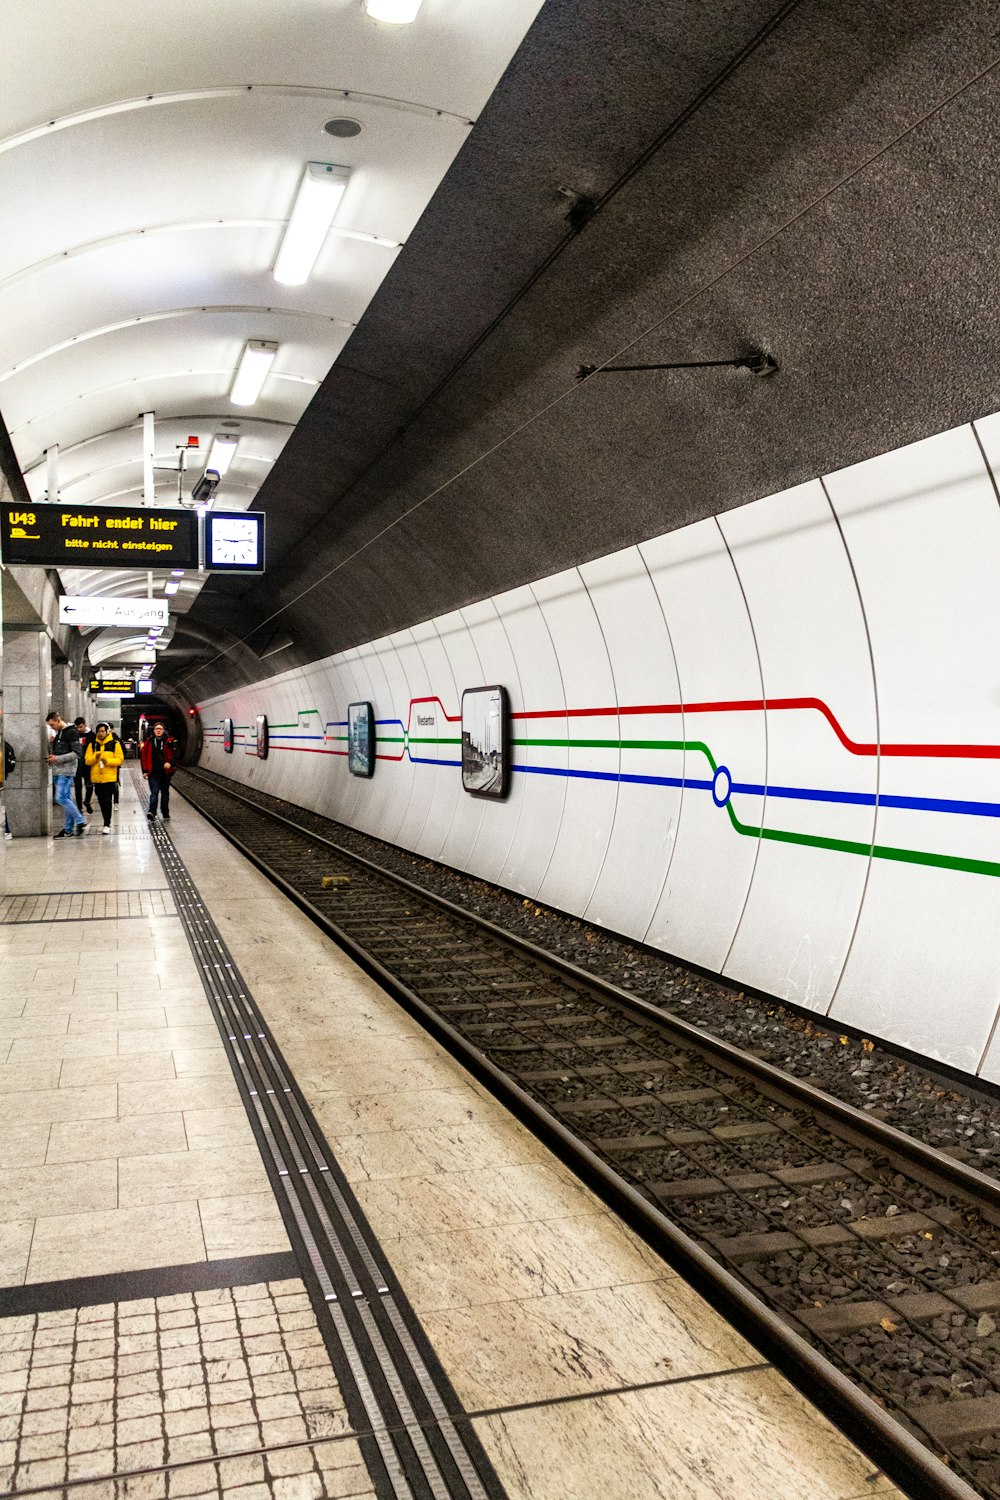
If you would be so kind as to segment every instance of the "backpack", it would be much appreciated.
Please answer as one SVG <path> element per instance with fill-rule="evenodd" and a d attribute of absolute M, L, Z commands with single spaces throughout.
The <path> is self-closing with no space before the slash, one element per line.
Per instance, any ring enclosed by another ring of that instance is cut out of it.
<path fill-rule="evenodd" d="M 5 779 L 11 775 L 16 768 L 17 762 L 17 757 L 15 751 L 8 741 L 5 738 L 3 742 L 4 760 L 4 777 Z"/>

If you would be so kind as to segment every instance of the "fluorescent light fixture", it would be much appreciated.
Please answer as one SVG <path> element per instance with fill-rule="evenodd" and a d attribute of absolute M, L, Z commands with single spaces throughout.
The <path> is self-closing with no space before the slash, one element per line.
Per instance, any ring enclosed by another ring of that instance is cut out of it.
<path fill-rule="evenodd" d="M 349 179 L 349 169 L 325 163 L 308 162 L 275 262 L 273 274 L 276 281 L 286 285 L 297 286 L 307 281 L 325 240 Z"/>
<path fill-rule="evenodd" d="M 366 0 L 366 13 L 374 19 L 391 24 L 407 24 L 414 21 L 420 9 L 422 0 Z"/>
<path fill-rule="evenodd" d="M 177 595 L 180 585 L 179 579 L 166 583 L 164 589 L 164 593 L 169 596 Z"/>
<path fill-rule="evenodd" d="M 249 340 L 244 349 L 234 380 L 230 397 L 231 403 L 240 406 L 252 406 L 257 400 L 278 351 L 278 343 L 261 340 Z"/>
<path fill-rule="evenodd" d="M 214 470 L 219 474 L 220 478 L 224 477 L 235 455 L 239 437 L 235 437 L 224 434 L 216 434 L 213 439 L 205 471 Z"/>

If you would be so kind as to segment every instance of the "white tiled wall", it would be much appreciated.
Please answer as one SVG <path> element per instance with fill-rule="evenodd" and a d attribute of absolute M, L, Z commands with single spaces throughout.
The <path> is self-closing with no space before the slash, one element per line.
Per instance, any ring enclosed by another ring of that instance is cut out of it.
<path fill-rule="evenodd" d="M 199 706 L 208 729 L 203 764 L 372 833 L 962 1069 L 1000 1080 L 1000 835 L 1000 415 L 938 436 Z M 463 795 L 458 767 L 462 689 L 504 683 L 511 699 L 514 769 L 510 799 L 498 805 Z M 371 782 L 348 776 L 339 726 L 354 700 L 370 700 L 379 721 L 379 759 Z M 226 714 L 245 727 L 265 712 L 272 726 L 270 759 L 224 753 L 210 732 Z"/>

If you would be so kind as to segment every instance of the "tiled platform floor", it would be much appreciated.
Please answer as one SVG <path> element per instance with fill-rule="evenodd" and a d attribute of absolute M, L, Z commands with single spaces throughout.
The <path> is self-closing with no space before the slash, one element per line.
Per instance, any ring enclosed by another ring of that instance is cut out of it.
<path fill-rule="evenodd" d="M 123 900 L 157 906 L 160 914 L 105 918 L 108 897 L 73 897 L 95 905 L 75 918 L 0 922 L 0 1284 L 35 1282 L 287 1250 L 289 1246 L 209 1008 L 141 809 L 126 779 L 114 835 L 70 840 L 17 840 L 6 847 L 7 911 L 27 892 L 123 892 Z M 122 841 L 119 828 L 136 835 Z"/>
<path fill-rule="evenodd" d="M 250 1493 L 255 1484 L 263 1494 L 319 1494 L 322 1471 L 335 1470 L 342 1495 L 372 1494 L 368 1473 L 353 1440 L 317 1446 L 310 1440 L 348 1437 L 347 1416 L 307 1294 L 298 1279 L 11 1318 L 0 1323 L 0 1490 L 12 1492 L 117 1474 L 142 1474 L 142 1496 Z"/>
<path fill-rule="evenodd" d="M 175 795 L 171 834 L 246 978 L 513 1500 L 711 1500 L 850 1500 L 898 1493 L 737 1336 L 311 924 Z M 0 925 L 4 986 L 0 1003 L 0 1281 L 6 1285 L 287 1250 L 287 1241 L 176 916 Z M 371 1493 L 355 1439 L 316 1428 L 345 1421 L 331 1370 L 305 1326 L 283 1326 L 303 1312 L 295 1282 L 0 1320 L 0 1385 L 0 1464 L 75 1500 L 204 1495 L 286 1500 Z M 8 887 L 20 892 L 160 890 L 166 882 L 128 782 L 120 814 L 125 836 L 7 846 Z M 273 1300 L 274 1309 L 243 1320 L 240 1307 Z M 257 1316 L 278 1322 L 275 1330 L 250 1331 Z"/>

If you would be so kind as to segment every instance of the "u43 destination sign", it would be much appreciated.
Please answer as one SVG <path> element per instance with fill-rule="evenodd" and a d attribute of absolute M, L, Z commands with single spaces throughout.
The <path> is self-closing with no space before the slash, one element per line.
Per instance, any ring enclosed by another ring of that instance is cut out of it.
<path fill-rule="evenodd" d="M 179 509 L 87 506 L 77 509 L 67 505 L 39 504 L 26 509 L 9 506 L 0 507 L 0 559 L 7 564 L 136 568 L 198 568 L 198 529 L 196 512 Z"/>

